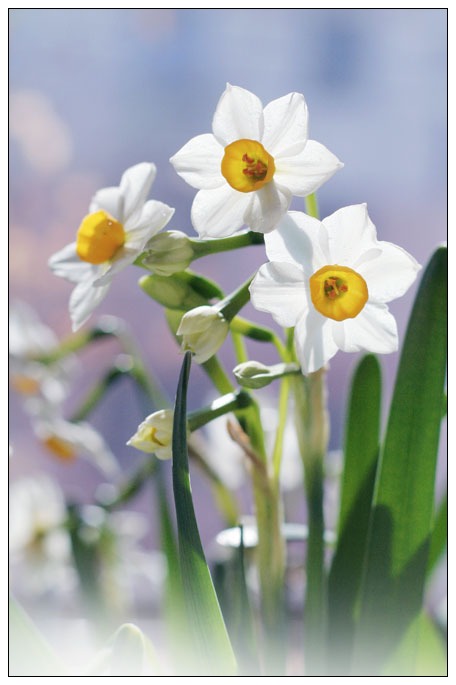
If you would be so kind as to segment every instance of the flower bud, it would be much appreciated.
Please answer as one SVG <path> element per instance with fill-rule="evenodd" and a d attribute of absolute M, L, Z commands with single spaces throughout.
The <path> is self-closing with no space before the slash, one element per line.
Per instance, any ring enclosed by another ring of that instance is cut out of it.
<path fill-rule="evenodd" d="M 147 453 L 154 453 L 160 459 L 169 459 L 172 455 L 172 437 L 174 412 L 170 409 L 160 410 L 148 416 L 139 426 L 136 432 L 126 444 Z"/>
<path fill-rule="evenodd" d="M 210 306 L 200 306 L 189 311 L 183 316 L 177 332 L 177 336 L 182 336 L 182 348 L 184 351 L 189 350 L 193 353 L 195 362 L 199 363 L 203 363 L 210 359 L 217 351 L 223 343 L 229 331 L 229 324 L 217 308 Z"/>
<path fill-rule="evenodd" d="M 191 242 L 187 235 L 179 231 L 166 231 L 157 234 L 148 241 L 145 248 L 145 253 L 142 259 L 142 265 L 154 273 L 161 276 L 169 276 L 177 272 L 185 270 L 191 263 L 194 258 L 194 253 Z"/>
<path fill-rule="evenodd" d="M 258 389 L 267 386 L 276 379 L 280 378 L 286 375 L 300 372 L 299 365 L 292 363 L 288 364 L 280 363 L 272 366 L 268 366 L 256 361 L 250 361 L 237 365 L 233 370 L 234 375 L 241 386 L 254 389 Z"/>

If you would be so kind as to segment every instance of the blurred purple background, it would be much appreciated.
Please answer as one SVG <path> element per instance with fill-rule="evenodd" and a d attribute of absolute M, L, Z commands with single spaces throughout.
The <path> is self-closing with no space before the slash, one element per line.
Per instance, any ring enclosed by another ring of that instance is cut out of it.
<path fill-rule="evenodd" d="M 52 275 L 47 266 L 48 257 L 71 241 L 96 189 L 118 183 L 125 168 L 141 161 L 154 161 L 159 171 L 150 196 L 177 208 L 169 227 L 194 235 L 189 216 L 195 191 L 176 175 L 168 160 L 190 137 L 210 131 L 213 112 L 227 82 L 252 90 L 266 103 L 291 91 L 303 92 L 310 111 L 310 137 L 325 145 L 346 164 L 317 194 L 322 218 L 345 205 L 366 202 L 380 239 L 399 243 L 425 266 L 435 247 L 446 239 L 447 172 L 447 14 L 445 9 L 244 9 L 40 9 L 10 9 L 10 298 L 28 301 L 61 338 L 71 333 L 67 307 L 72 285 Z M 158 308 L 136 285 L 141 272 L 132 267 L 119 275 L 91 322 L 104 313 L 126 318 L 147 364 L 172 399 L 182 359 Z M 10 405 L 11 478 L 44 470 L 54 474 L 73 498 L 89 501 L 101 477 L 90 464 L 82 461 L 67 466 L 54 460 L 37 444 L 19 400 L 13 394 Z M 91 416 L 92 424 L 103 433 L 127 473 L 140 464 L 143 455 L 124 445 L 142 418 L 129 383 L 119 385 Z M 253 247 L 235 254 L 207 258 L 194 264 L 195 269 L 219 281 L 226 292 L 235 287 L 264 261 L 263 248 Z M 332 449 L 340 448 L 343 434 L 343 409 L 357 356 L 339 353 L 332 362 L 328 378 Z M 108 366 L 119 347 L 113 342 L 103 342 L 80 356 L 84 363 L 76 395 L 68 401 L 68 413 Z M 194 489 L 205 535 L 212 536 L 219 528 L 217 517 L 208 516 L 210 498 L 205 484 L 195 477 Z M 211 388 L 202 370 L 193 365 L 189 401 L 192 409 L 206 401 Z M 392 306 L 402 339 L 417 285 Z M 385 405 L 389 401 L 398 359 L 396 354 L 381 359 L 385 377 Z M 275 360 L 274 354 L 260 345 L 251 345 L 251 357 L 265 362 Z M 230 370 L 235 363 L 229 342 L 220 354 Z M 248 308 L 245 315 L 271 326 L 273 320 Z M 293 208 L 303 209 L 302 200 L 293 202 Z M 145 494 L 134 505 L 143 507 Z"/>

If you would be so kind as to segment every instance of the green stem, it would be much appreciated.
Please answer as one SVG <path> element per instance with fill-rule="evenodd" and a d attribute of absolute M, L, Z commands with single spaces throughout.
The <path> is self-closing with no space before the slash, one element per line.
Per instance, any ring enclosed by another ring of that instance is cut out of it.
<path fill-rule="evenodd" d="M 287 358 L 287 350 L 277 335 L 273 330 L 253 323 L 239 316 L 235 316 L 230 323 L 230 330 L 240 334 L 246 337 L 262 342 L 270 342 L 274 344 L 281 358 L 285 361 Z"/>
<path fill-rule="evenodd" d="M 317 198 L 315 193 L 308 195 L 305 200 L 306 213 L 310 216 L 314 218 L 319 218 L 319 214 Z"/>
<path fill-rule="evenodd" d="M 325 373 L 323 369 L 306 377 L 292 377 L 294 385 L 297 433 L 304 469 L 304 475 L 308 520 L 308 535 L 306 569 L 306 590 L 304 624 L 306 675 L 324 675 L 324 645 L 326 618 L 326 581 L 324 563 L 324 552 L 323 471 L 324 457 L 326 453 L 328 438 L 328 420 L 326 406 Z"/>
<path fill-rule="evenodd" d="M 242 284 L 239 288 L 225 298 L 221 302 L 217 303 L 216 307 L 224 317 L 226 321 L 230 322 L 235 316 L 244 306 L 250 299 L 250 294 L 249 287 L 255 275 L 253 275 Z"/>
<path fill-rule="evenodd" d="M 290 380 L 288 376 L 284 376 L 281 381 L 279 397 L 279 416 L 278 427 L 276 433 L 272 460 L 275 483 L 279 483 L 280 475 L 280 469 L 282 457 L 284 436 L 288 413 L 288 408 L 290 388 Z"/>
<path fill-rule="evenodd" d="M 233 392 L 235 388 L 231 382 L 217 357 L 213 356 L 201 365 L 212 381 L 216 389 L 222 394 Z"/>
<path fill-rule="evenodd" d="M 195 255 L 194 260 L 211 254 L 218 253 L 240 248 L 251 245 L 264 244 L 264 235 L 260 233 L 250 231 L 248 232 L 226 238 L 214 239 L 206 241 L 201 241 L 190 239 L 192 248 Z"/>
<path fill-rule="evenodd" d="M 231 333 L 237 361 L 240 363 L 244 362 L 248 360 L 248 355 L 244 341 L 243 336 L 239 333 L 232 330 Z"/>

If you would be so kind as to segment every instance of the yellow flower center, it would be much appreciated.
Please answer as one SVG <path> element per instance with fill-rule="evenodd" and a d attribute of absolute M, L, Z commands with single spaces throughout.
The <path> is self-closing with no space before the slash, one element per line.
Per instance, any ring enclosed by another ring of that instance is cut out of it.
<path fill-rule="evenodd" d="M 157 429 L 156 427 L 152 427 L 150 431 L 149 439 L 152 443 L 161 447 L 165 447 L 167 445 L 156 438 L 157 433 Z"/>
<path fill-rule="evenodd" d="M 102 209 L 85 217 L 82 222 L 78 230 L 76 244 L 76 250 L 79 257 L 84 261 L 94 264 L 100 264 L 107 261 L 113 257 L 115 253 L 125 242 L 125 232 L 123 226 L 109 214 Z"/>
<path fill-rule="evenodd" d="M 14 389 L 19 393 L 25 395 L 33 395 L 37 394 L 40 390 L 40 385 L 39 381 L 29 376 L 23 375 L 17 375 L 12 376 L 11 380 L 11 384 Z"/>
<path fill-rule="evenodd" d="M 272 180 L 275 170 L 275 165 L 273 157 L 266 151 L 262 144 L 256 141 L 247 139 L 240 139 L 228 145 L 225 149 L 225 153 L 221 163 L 221 173 L 230 185 L 235 189 L 241 192 L 251 192 L 259 189 Z"/>
<path fill-rule="evenodd" d="M 73 446 L 68 442 L 54 435 L 50 435 L 50 436 L 44 439 L 43 442 L 44 446 L 52 452 L 56 456 L 63 461 L 70 461 L 74 459 L 76 455 Z"/>
<path fill-rule="evenodd" d="M 368 299 L 368 289 L 365 281 L 360 274 L 348 267 L 336 265 L 327 265 L 315 272 L 310 279 L 310 290 L 312 302 L 317 310 L 326 317 L 339 321 L 356 317 L 362 310 Z"/>

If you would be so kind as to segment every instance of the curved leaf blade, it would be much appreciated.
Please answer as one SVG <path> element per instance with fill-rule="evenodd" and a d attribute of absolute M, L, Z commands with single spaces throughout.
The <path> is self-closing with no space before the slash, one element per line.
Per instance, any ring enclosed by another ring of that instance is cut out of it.
<path fill-rule="evenodd" d="M 188 463 L 186 398 L 191 362 L 191 352 L 185 352 L 177 392 L 174 413 L 173 436 L 173 484 L 178 534 L 179 556 L 188 621 L 192 631 L 188 637 L 191 642 L 190 649 L 186 656 L 191 660 L 190 667 L 199 675 L 234 675 L 236 670 L 236 662 L 215 591 L 201 542 L 193 505 Z"/>

